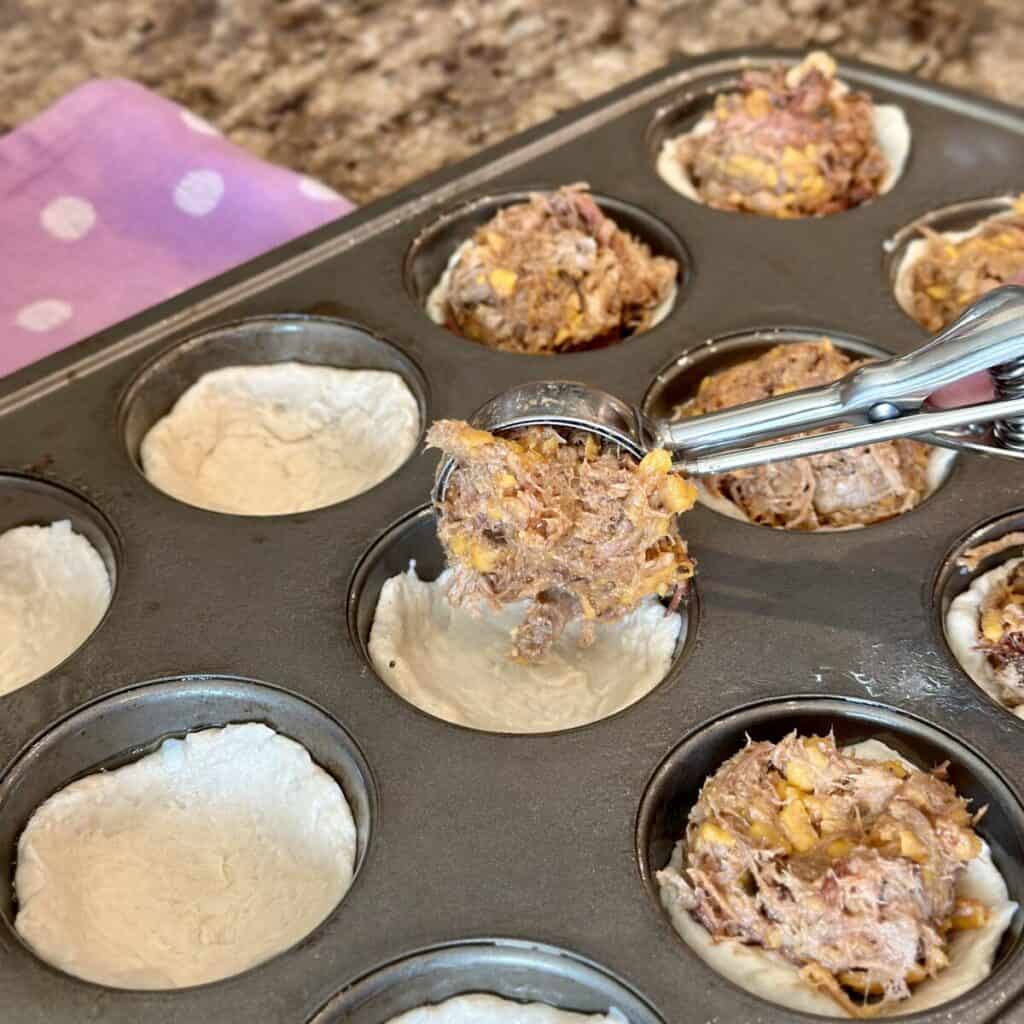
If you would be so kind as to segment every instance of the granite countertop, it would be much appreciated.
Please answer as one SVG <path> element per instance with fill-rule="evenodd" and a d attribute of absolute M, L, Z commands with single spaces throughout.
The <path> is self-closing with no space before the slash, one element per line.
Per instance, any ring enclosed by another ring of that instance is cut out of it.
<path fill-rule="evenodd" d="M 1006 100 L 1024 103 L 1024 5 L 1015 0 L 522 0 L 6 0 L 0 6 L 0 134 L 29 118 L 80 82 L 98 76 L 130 77 L 213 121 L 234 141 L 260 156 L 319 177 L 357 202 L 365 202 L 681 55 L 743 45 L 822 46 Z"/>

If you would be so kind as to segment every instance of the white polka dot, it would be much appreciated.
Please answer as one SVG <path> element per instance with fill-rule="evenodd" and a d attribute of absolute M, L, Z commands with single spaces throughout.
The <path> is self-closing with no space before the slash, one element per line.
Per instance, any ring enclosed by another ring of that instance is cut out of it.
<path fill-rule="evenodd" d="M 42 226 L 51 236 L 64 241 L 74 241 L 85 237 L 96 223 L 96 211 L 89 201 L 73 196 L 61 196 L 48 203 L 41 212 L 40 219 Z"/>
<path fill-rule="evenodd" d="M 216 135 L 220 135 L 219 130 L 209 122 L 188 110 L 181 110 L 181 117 L 184 123 L 192 130 L 201 134 Z"/>
<path fill-rule="evenodd" d="M 299 190 L 307 197 L 315 200 L 324 202 L 333 201 L 339 201 L 343 198 L 331 188 L 312 178 L 304 176 L 300 179 L 299 186 Z"/>
<path fill-rule="evenodd" d="M 22 328 L 35 332 L 44 332 L 57 327 L 69 320 L 72 314 L 72 308 L 70 304 L 62 300 L 54 299 L 47 299 L 34 302 L 24 307 L 17 313 L 16 322 Z"/>
<path fill-rule="evenodd" d="M 225 190 L 224 180 L 217 171 L 206 169 L 190 171 L 183 176 L 177 184 L 174 191 L 174 204 L 180 210 L 193 216 L 200 217 L 208 215 L 219 205 Z"/>

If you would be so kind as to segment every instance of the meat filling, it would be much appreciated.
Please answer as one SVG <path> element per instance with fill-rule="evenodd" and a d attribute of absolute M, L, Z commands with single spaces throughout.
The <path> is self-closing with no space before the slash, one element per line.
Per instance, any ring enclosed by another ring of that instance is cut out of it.
<path fill-rule="evenodd" d="M 1024 704 L 1024 562 L 1014 566 L 1004 581 L 987 596 L 980 609 L 978 649 L 984 652 L 1001 688 L 1004 700 L 1011 708 Z"/>
<path fill-rule="evenodd" d="M 704 486 L 713 494 L 734 504 L 751 522 L 788 529 L 809 530 L 865 525 L 894 517 L 918 505 L 927 493 L 928 448 L 919 442 L 902 439 L 743 469 L 703 479 Z M 840 378 L 859 365 L 826 340 L 778 345 L 759 357 L 703 379 L 696 398 L 676 408 L 674 418 L 704 414 L 814 386 L 826 384 Z"/>
<path fill-rule="evenodd" d="M 673 259 L 652 255 L 649 247 L 622 230 L 599 209 L 584 185 L 572 185 L 503 209 L 492 220 L 478 229 L 451 269 L 444 306 L 447 327 L 465 337 L 497 349 L 528 354 L 551 354 L 614 341 L 649 328 L 657 308 L 670 298 L 679 268 Z"/>
<path fill-rule="evenodd" d="M 824 53 L 814 53 L 794 68 L 744 72 L 738 91 L 717 96 L 712 114 L 701 121 L 697 129 L 678 139 L 676 157 L 706 204 L 722 209 L 786 218 L 827 215 L 853 207 L 877 196 L 890 169 L 876 139 L 872 100 L 864 93 L 850 91 L 835 79 L 836 63 Z"/>
<path fill-rule="evenodd" d="M 639 461 L 584 434 L 561 435 L 551 428 L 535 427 L 502 438 L 451 420 L 434 423 L 426 441 L 457 461 L 438 513 L 438 535 L 454 572 L 448 596 L 454 605 L 497 607 L 524 599 L 530 602 L 524 619 L 513 633 L 514 656 L 529 661 L 541 660 L 571 620 L 582 620 L 581 643 L 592 642 L 595 623 L 618 620 L 650 595 L 666 598 L 674 608 L 695 568 L 678 530 L 677 515 L 693 506 L 696 494 L 693 485 L 670 471 L 671 461 L 666 451 L 653 451 Z"/>
<path fill-rule="evenodd" d="M 928 331 L 937 332 L 950 323 L 968 306 L 992 289 L 1018 280 L 1024 271 L 1024 195 L 1016 200 L 1014 212 L 986 220 L 968 236 L 957 240 L 924 226 L 919 229 L 924 238 L 924 252 L 913 263 L 909 271 L 908 289 L 914 304 L 910 314 Z"/>
<path fill-rule="evenodd" d="M 978 902 L 957 899 L 956 886 L 965 864 L 982 853 L 982 844 L 972 827 L 976 819 L 939 769 L 929 773 L 907 767 L 902 761 L 870 762 L 838 750 L 831 736 L 802 738 L 794 732 L 778 743 L 751 742 L 706 781 L 688 819 L 682 870 L 690 912 L 716 939 L 734 939 L 771 950 L 802 968 L 805 979 L 826 991 L 858 1017 L 909 995 L 912 986 L 947 967 L 947 937 L 952 930 L 981 927 L 989 910 Z"/>

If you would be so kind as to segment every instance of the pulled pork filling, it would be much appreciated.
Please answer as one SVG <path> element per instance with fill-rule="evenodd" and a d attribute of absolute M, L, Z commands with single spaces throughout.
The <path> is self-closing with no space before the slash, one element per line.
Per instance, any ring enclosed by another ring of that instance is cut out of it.
<path fill-rule="evenodd" d="M 576 184 L 503 209 L 492 220 L 478 229 L 451 269 L 445 302 L 446 326 L 463 336 L 493 348 L 528 354 L 549 354 L 615 341 L 648 328 L 656 309 L 671 296 L 679 268 L 673 259 L 653 256 L 648 246 L 622 230 L 599 209 L 584 185 Z"/>
<path fill-rule="evenodd" d="M 956 241 L 925 226 L 919 228 L 925 243 L 923 254 L 910 266 L 908 286 L 913 304 L 911 315 L 928 331 L 937 332 L 950 323 L 969 305 L 992 289 L 1019 279 L 1024 270 L 1024 196 L 1017 198 L 1012 212 L 985 220 L 969 236 Z"/>
<path fill-rule="evenodd" d="M 987 596 L 980 609 L 978 649 L 984 652 L 999 685 L 1005 702 L 1012 708 L 1024 704 L 1024 563 L 1018 563 L 1009 573 L 1006 579 Z"/>
<path fill-rule="evenodd" d="M 780 66 L 767 71 L 747 71 L 742 75 L 739 91 L 717 95 L 713 111 L 677 142 L 676 157 L 705 203 L 720 209 L 787 218 L 827 215 L 853 207 L 878 196 L 889 167 L 876 139 L 872 100 L 864 93 L 850 91 L 835 79 L 836 63 L 825 53 L 814 53 L 789 71 Z"/>
<path fill-rule="evenodd" d="M 624 452 L 600 446 L 590 434 L 563 436 L 548 427 L 532 427 L 503 438 L 475 429 L 460 421 L 437 421 L 429 430 L 426 441 L 456 461 L 438 516 L 438 535 L 454 573 L 448 595 L 454 605 L 496 607 L 522 600 L 530 601 L 524 618 L 513 634 L 514 656 L 531 662 L 542 658 L 572 619 L 582 620 L 580 644 L 592 643 L 595 623 L 618 620 L 651 594 L 667 599 L 674 610 L 695 567 L 678 532 L 677 515 L 693 506 L 696 495 L 694 486 L 672 471 L 669 455 L 658 449 L 638 462 Z"/>
<path fill-rule="evenodd" d="M 703 479 L 704 486 L 714 495 L 729 501 L 754 523 L 788 529 L 807 530 L 865 525 L 894 517 L 918 505 L 927 493 L 928 448 L 919 442 L 902 439 L 743 469 Z M 778 345 L 761 356 L 703 379 L 695 398 L 674 409 L 673 418 L 701 415 L 837 380 L 859 365 L 826 340 Z"/>
<path fill-rule="evenodd" d="M 706 781 L 687 823 L 683 871 L 690 913 L 717 939 L 729 938 L 775 951 L 801 968 L 805 980 L 825 990 L 854 1015 L 878 1012 L 880 1004 L 866 1005 L 869 997 L 881 996 L 881 1005 L 909 996 L 911 986 L 947 967 L 947 936 L 951 930 L 981 927 L 989 910 L 977 901 L 957 900 L 956 885 L 966 863 L 981 854 L 982 844 L 972 827 L 976 819 L 938 768 L 932 774 L 909 768 L 901 761 L 871 762 L 838 751 L 832 736 L 801 738 L 794 731 L 779 743 L 751 742 Z"/>

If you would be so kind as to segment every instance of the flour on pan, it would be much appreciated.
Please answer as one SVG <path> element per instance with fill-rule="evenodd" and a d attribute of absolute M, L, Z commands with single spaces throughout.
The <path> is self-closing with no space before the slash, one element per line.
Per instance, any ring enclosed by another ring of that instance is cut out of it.
<path fill-rule="evenodd" d="M 352 880 L 357 840 L 352 815 L 339 785 L 311 760 L 305 748 L 256 722 L 191 733 L 183 740 L 169 739 L 155 752 L 118 770 L 90 775 L 59 791 L 36 810 L 19 840 L 15 886 L 19 907 L 15 928 L 39 956 L 56 967 L 87 980 L 119 988 L 162 989 L 190 986 L 232 976 L 290 947 L 314 929 L 342 898 Z"/>
<path fill-rule="evenodd" d="M 206 373 L 179 398 L 172 411 L 148 432 L 139 451 L 145 475 L 155 486 L 186 503 L 219 512 L 253 515 L 275 515 L 306 511 L 343 501 L 367 490 L 396 471 L 415 449 L 420 430 L 418 402 L 399 374 L 387 371 L 342 369 L 291 362 L 267 365 L 226 367 Z"/>
<path fill-rule="evenodd" d="M 111 601 L 111 584 L 103 559 L 86 539 L 73 531 L 69 521 L 60 521 L 48 526 L 22 526 L 0 534 L 0 695 L 36 680 L 74 652 L 99 625 Z"/>

